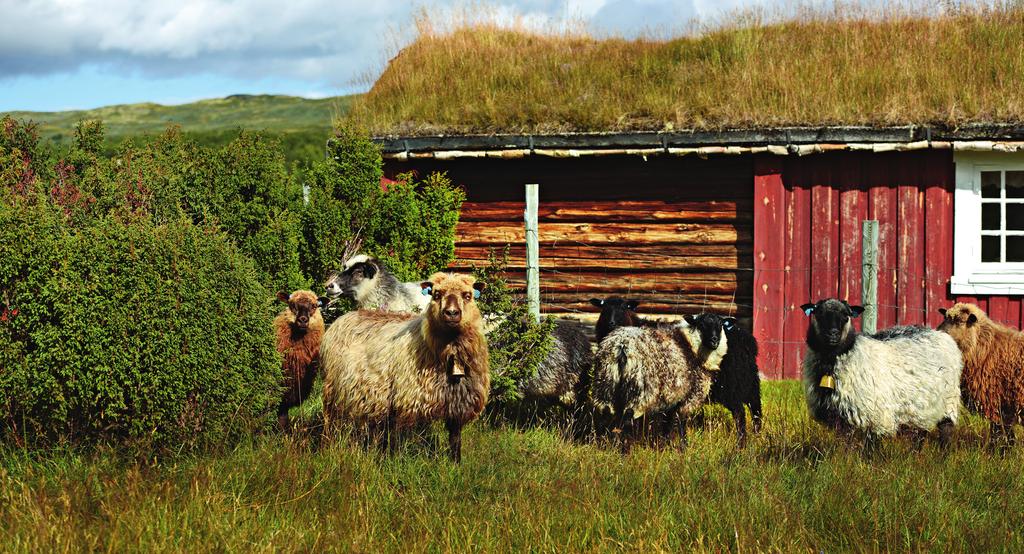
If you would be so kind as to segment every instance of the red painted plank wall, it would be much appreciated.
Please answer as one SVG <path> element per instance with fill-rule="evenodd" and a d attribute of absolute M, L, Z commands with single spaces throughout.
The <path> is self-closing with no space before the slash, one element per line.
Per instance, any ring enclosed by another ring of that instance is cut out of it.
<path fill-rule="evenodd" d="M 866 219 L 879 220 L 878 328 L 901 324 L 924 324 L 935 327 L 941 320 L 936 310 L 958 300 L 976 302 L 996 320 L 1019 327 L 1023 317 L 1020 297 L 953 297 L 948 294 L 953 258 L 953 207 L 954 167 L 950 151 L 883 153 L 842 152 L 783 158 L 766 156 L 756 159 L 754 183 L 754 330 L 761 346 L 760 369 L 772 378 L 799 378 L 807 321 L 799 305 L 834 296 L 861 304 L 861 222 Z"/>

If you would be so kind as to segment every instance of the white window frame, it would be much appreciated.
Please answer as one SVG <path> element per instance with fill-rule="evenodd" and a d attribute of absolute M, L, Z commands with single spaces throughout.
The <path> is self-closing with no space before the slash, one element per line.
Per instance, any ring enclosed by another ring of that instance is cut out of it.
<path fill-rule="evenodd" d="M 955 295 L 1024 295 L 1024 263 L 981 263 L 981 171 L 1024 171 L 1024 153 L 979 152 L 959 151 L 954 154 L 956 187 L 954 197 L 954 266 L 951 281 L 951 293 Z"/>

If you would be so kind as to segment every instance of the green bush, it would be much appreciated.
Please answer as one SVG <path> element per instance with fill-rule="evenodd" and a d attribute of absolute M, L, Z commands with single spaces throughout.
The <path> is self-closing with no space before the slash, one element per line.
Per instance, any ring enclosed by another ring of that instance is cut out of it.
<path fill-rule="evenodd" d="M 341 266 L 346 258 L 358 252 L 368 253 L 381 259 L 401 280 L 416 280 L 447 267 L 454 258 L 455 227 L 465 194 L 442 174 L 433 174 L 418 182 L 411 174 L 401 176 L 397 182 L 382 186 L 382 162 L 379 147 L 365 136 L 355 131 L 343 128 L 338 130 L 329 145 L 330 158 L 312 164 L 306 173 L 309 186 L 309 201 L 303 215 L 303 243 L 300 257 L 305 274 L 318 281 Z"/>
<path fill-rule="evenodd" d="M 6 438 L 28 445 L 44 445 L 67 440 L 75 444 L 114 441 L 145 446 L 183 448 L 214 444 L 266 424 L 279 397 L 280 365 L 266 311 L 266 295 L 254 266 L 222 233 L 181 220 L 157 225 L 147 217 L 101 217 L 80 228 L 70 227 L 60 210 L 46 203 L 0 202 L 0 343 L 0 413 Z"/>
<path fill-rule="evenodd" d="M 499 257 L 493 250 L 489 253 L 487 266 L 474 268 L 474 275 L 478 281 L 487 283 L 479 301 L 480 309 L 485 318 L 496 323 L 488 333 L 488 342 L 491 370 L 491 383 L 490 402 L 499 408 L 515 405 L 522 397 L 520 384 L 536 375 L 540 364 L 549 353 L 553 340 L 552 334 L 556 321 L 552 318 L 544 318 L 538 324 L 529 316 L 526 304 L 512 294 L 505 278 L 505 272 L 508 262 L 508 246 Z"/>

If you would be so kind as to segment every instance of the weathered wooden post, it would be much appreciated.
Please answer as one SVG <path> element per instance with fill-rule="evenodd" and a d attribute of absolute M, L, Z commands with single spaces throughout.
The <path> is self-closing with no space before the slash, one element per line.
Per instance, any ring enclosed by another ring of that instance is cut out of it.
<path fill-rule="evenodd" d="M 862 332 L 872 334 L 877 331 L 877 286 L 878 264 L 878 220 L 863 220 L 862 225 L 862 304 L 865 309 L 862 315 Z"/>
<path fill-rule="evenodd" d="M 524 215 L 525 223 L 527 299 L 529 312 L 536 322 L 540 321 L 539 257 L 538 222 L 538 184 L 527 184 L 525 188 L 526 200 L 526 207 Z"/>

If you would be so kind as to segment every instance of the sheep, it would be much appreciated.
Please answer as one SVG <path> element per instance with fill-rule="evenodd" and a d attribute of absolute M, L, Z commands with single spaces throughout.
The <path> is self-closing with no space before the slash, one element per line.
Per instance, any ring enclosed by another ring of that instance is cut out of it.
<path fill-rule="evenodd" d="M 373 434 L 382 431 L 393 449 L 395 433 L 440 419 L 444 419 L 448 433 L 450 456 L 455 463 L 461 462 L 461 428 L 480 414 L 487 401 L 490 383 L 488 349 L 482 329 L 481 316 L 474 299 L 484 287 L 471 276 L 437 273 L 420 285 L 432 301 L 423 314 L 415 314 L 359 310 L 340 317 L 327 331 L 320 351 L 324 376 L 324 413 L 326 430 L 334 420 L 342 419 L 366 428 Z"/>
<path fill-rule="evenodd" d="M 680 448 L 686 445 L 686 419 L 702 405 L 709 393 L 714 372 L 718 370 L 727 351 L 728 342 L 721 318 L 714 314 L 702 314 L 697 316 L 687 315 L 678 324 L 653 328 L 635 327 L 621 327 L 613 331 L 601 342 L 596 355 L 593 392 L 595 407 L 601 411 L 611 411 L 623 436 L 622 449 L 628 450 L 633 436 L 633 421 L 645 415 L 663 414 L 666 433 L 670 428 L 673 419 L 678 419 Z"/>
<path fill-rule="evenodd" d="M 742 448 L 746 441 L 746 415 L 744 406 L 749 407 L 755 432 L 760 432 L 761 418 L 760 380 L 756 361 L 758 348 L 756 340 L 749 332 L 737 326 L 735 318 L 725 317 L 723 322 L 729 346 L 720 368 L 715 374 L 708 401 L 722 405 L 730 411 L 736 424 L 738 446 Z M 592 305 L 602 308 L 595 330 L 599 342 L 609 333 L 620 326 L 655 326 L 660 323 L 643 319 L 634 311 L 638 306 L 637 300 L 627 300 L 613 296 L 603 300 L 594 298 L 590 300 Z"/>
<path fill-rule="evenodd" d="M 551 345 L 545 356 L 538 365 L 536 374 L 523 380 L 516 385 L 522 394 L 523 400 L 536 406 L 545 407 L 557 404 L 567 408 L 578 415 L 588 396 L 593 353 L 589 340 L 584 332 L 571 322 L 557 321 L 551 333 Z M 502 372 L 503 368 L 494 367 L 495 374 Z M 499 347 L 492 340 L 491 347 Z"/>
<path fill-rule="evenodd" d="M 893 436 L 903 427 L 926 433 L 938 426 L 940 445 L 948 446 L 959 413 L 960 403 L 960 379 L 963 363 L 960 351 L 949 335 L 923 327 L 898 326 L 870 336 L 856 333 L 851 321 L 865 310 L 835 298 L 800 306 L 810 318 L 806 339 L 808 347 L 803 363 L 802 379 L 807 404 L 813 419 L 842 431 L 858 430 L 864 433 L 869 447 L 877 437 Z"/>
<path fill-rule="evenodd" d="M 956 303 L 951 308 L 938 310 L 945 319 L 937 328 L 952 337 L 962 352 L 964 360 L 964 367 L 961 379 L 962 398 L 967 407 L 983 416 L 990 421 L 990 446 L 995 446 L 997 439 L 1002 435 L 1011 446 L 1015 443 L 1013 425 L 1021 422 L 1021 415 L 1024 408 L 1024 333 L 997 323 L 990 319 L 976 304 Z"/>
<path fill-rule="evenodd" d="M 762 419 L 759 371 L 757 365 L 758 343 L 751 333 L 737 325 L 734 317 L 724 317 L 723 324 L 728 342 L 728 349 L 721 363 L 719 371 L 715 373 L 708 399 L 710 403 L 720 404 L 730 411 L 735 422 L 737 435 L 737 446 L 742 449 L 746 443 L 746 416 L 745 407 L 749 407 L 754 432 L 759 434 L 762 424 Z"/>
<path fill-rule="evenodd" d="M 285 391 L 278 407 L 278 423 L 280 428 L 285 431 L 288 427 L 288 409 L 298 406 L 309 396 L 317 371 L 321 341 L 324 335 L 325 325 L 320 310 L 324 302 L 309 290 L 300 290 L 289 294 L 283 291 L 277 292 L 277 298 L 288 305 L 274 319 L 277 351 L 282 354 Z"/>
<path fill-rule="evenodd" d="M 325 284 L 325 293 L 333 299 L 343 295 L 354 299 L 359 309 L 365 309 L 415 313 L 420 313 L 430 302 L 430 297 L 422 294 L 418 283 L 403 283 L 379 260 L 364 254 L 359 254 L 348 259 L 344 264 L 342 271 L 331 273 Z"/>

